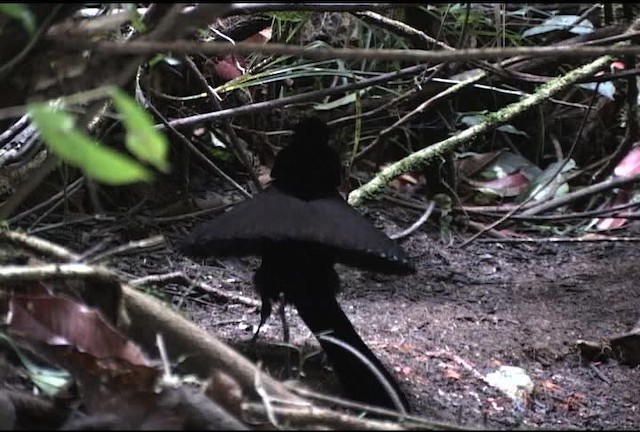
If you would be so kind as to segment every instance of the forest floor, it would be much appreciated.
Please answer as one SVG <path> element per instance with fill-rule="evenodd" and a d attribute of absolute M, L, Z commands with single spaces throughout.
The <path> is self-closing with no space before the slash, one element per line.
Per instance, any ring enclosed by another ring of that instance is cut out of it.
<path fill-rule="evenodd" d="M 399 379 L 417 415 L 470 427 L 507 428 L 517 427 L 635 429 L 640 425 L 640 369 L 623 365 L 614 360 L 594 363 L 583 362 L 576 346 L 577 340 L 601 341 L 630 330 L 640 317 L 639 252 L 635 243 L 568 243 L 502 244 L 476 241 L 464 249 L 457 246 L 465 239 L 459 236 L 453 246 L 440 244 L 438 230 L 425 226 L 401 243 L 414 260 L 419 272 L 407 277 L 383 276 L 339 266 L 342 288 L 339 301 L 363 339 Z M 327 392 L 340 391 L 330 370 L 320 355 L 299 363 L 297 353 L 311 354 L 319 348 L 316 341 L 291 307 L 286 310 L 293 347 L 282 344 L 282 326 L 275 313 L 265 325 L 256 344 L 249 343 L 260 316 L 257 308 L 235 303 L 214 303 L 203 294 L 197 298 L 174 295 L 173 300 L 201 327 L 239 349 L 279 378 L 299 377 L 297 365 L 302 364 L 305 385 Z M 193 261 L 171 251 L 121 260 L 117 267 L 138 276 L 180 270 L 236 294 L 258 298 L 252 288 L 252 274 L 258 263 L 255 258 Z M 501 365 L 522 367 L 534 383 L 534 391 L 522 404 L 514 402 L 482 378 Z M 381 204 L 369 206 L 368 217 L 388 234 L 410 224 L 413 216 L 393 214 Z"/>
<path fill-rule="evenodd" d="M 575 343 L 580 339 L 599 342 L 629 331 L 640 318 L 640 251 L 635 243 L 495 243 L 476 241 L 465 248 L 459 248 L 466 235 L 458 235 L 452 247 L 441 244 L 438 229 L 427 225 L 401 242 L 419 270 L 414 276 L 383 276 L 338 265 L 342 286 L 339 301 L 361 336 L 401 382 L 416 415 L 474 428 L 543 428 L 636 429 L 640 426 L 640 368 L 627 367 L 615 360 L 587 363 L 582 359 Z M 314 389 L 339 395 L 340 388 L 321 355 L 308 356 L 319 350 L 316 340 L 290 306 L 285 312 L 291 329 L 291 345 L 282 344 L 282 325 L 275 312 L 263 328 L 257 343 L 250 342 L 260 316 L 258 308 L 235 302 L 218 303 L 207 294 L 190 292 L 186 286 L 164 285 L 165 296 L 199 326 L 242 351 L 277 378 L 300 378 L 298 365 L 302 364 L 304 384 Z M 192 260 L 180 255 L 170 245 L 165 251 L 132 255 L 114 260 L 111 264 L 134 277 L 179 271 L 236 295 L 258 298 L 252 287 L 252 275 L 259 262 L 256 258 Z M 534 383 L 533 393 L 521 403 L 516 403 L 482 378 L 502 365 L 522 367 Z M 388 234 L 400 231 L 417 217 L 379 203 L 368 206 L 366 216 Z M 62 229 L 41 236 L 77 250 L 90 247 L 101 235 L 99 228 L 90 231 Z M 189 226 L 175 225 L 164 234 L 175 240 L 177 232 L 188 232 Z"/>

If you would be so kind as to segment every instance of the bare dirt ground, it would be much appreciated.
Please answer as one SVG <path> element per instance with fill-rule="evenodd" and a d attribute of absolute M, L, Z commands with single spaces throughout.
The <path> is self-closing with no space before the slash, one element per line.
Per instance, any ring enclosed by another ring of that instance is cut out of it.
<path fill-rule="evenodd" d="M 578 339 L 599 341 L 630 330 L 640 316 L 638 246 L 633 243 L 545 244 L 502 244 L 475 242 L 465 249 L 440 244 L 437 229 L 427 226 L 404 241 L 403 246 L 414 259 L 419 272 L 409 277 L 382 276 L 343 267 L 339 267 L 343 289 L 338 299 L 362 337 L 399 378 L 416 414 L 471 427 L 505 428 L 522 427 L 613 429 L 637 429 L 640 424 L 640 370 L 611 361 L 603 363 L 583 363 L 575 345 Z M 286 310 L 294 348 L 282 345 L 282 329 L 276 313 L 263 328 L 258 344 L 248 343 L 260 318 L 257 308 L 235 303 L 218 304 L 205 294 L 187 294 L 187 286 L 167 286 L 160 288 L 197 324 L 261 362 L 266 369 L 280 378 L 297 377 L 298 364 L 303 363 L 304 384 L 316 389 L 339 392 L 331 373 L 318 354 L 302 363 L 295 353 L 312 354 L 319 345 L 291 307 Z M 141 276 L 180 270 L 237 294 L 259 298 L 253 293 L 251 277 L 258 262 L 255 258 L 195 261 L 182 257 L 170 248 L 163 252 L 118 258 L 116 266 L 132 275 Z M 536 386 L 526 405 L 516 404 L 480 377 L 500 365 L 524 367 Z M 372 205 L 366 215 L 389 234 L 411 224 L 412 215 L 397 216 L 398 211 Z M 165 233 L 172 238 L 189 227 L 174 227 Z M 456 244 L 461 243 L 465 235 L 457 235 Z M 285 368 L 288 353 L 292 367 Z M 80 234 L 64 234 L 67 240 Z"/>

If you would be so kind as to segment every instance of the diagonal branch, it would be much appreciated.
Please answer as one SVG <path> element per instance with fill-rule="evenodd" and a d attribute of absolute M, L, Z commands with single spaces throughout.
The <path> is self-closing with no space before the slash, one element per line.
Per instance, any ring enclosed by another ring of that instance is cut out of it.
<path fill-rule="evenodd" d="M 613 58 L 609 56 L 603 56 L 588 64 L 574 70 L 563 76 L 557 78 L 540 87 L 537 92 L 515 103 L 509 105 L 487 116 L 487 121 L 471 127 L 454 136 L 416 152 L 382 170 L 379 174 L 366 184 L 351 192 L 349 196 L 349 203 L 355 206 L 360 205 L 366 200 L 371 199 L 380 192 L 397 176 L 419 168 L 426 165 L 435 158 L 452 151 L 458 147 L 474 139 L 481 134 L 488 132 L 497 126 L 506 122 L 529 109 L 538 105 L 573 84 L 579 79 L 593 74 L 611 62 Z"/>

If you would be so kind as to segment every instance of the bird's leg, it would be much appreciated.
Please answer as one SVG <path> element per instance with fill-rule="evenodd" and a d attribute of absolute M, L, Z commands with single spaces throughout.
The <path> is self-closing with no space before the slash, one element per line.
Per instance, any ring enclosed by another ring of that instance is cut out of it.
<path fill-rule="evenodd" d="M 256 342 L 261 328 L 266 322 L 271 315 L 272 309 L 271 299 L 263 296 L 262 300 L 260 312 L 260 322 L 252 338 L 252 342 Z"/>
<path fill-rule="evenodd" d="M 287 322 L 286 317 L 286 309 L 285 311 L 286 303 L 284 293 L 280 293 L 279 300 L 278 314 L 279 314 L 281 320 L 283 332 L 283 338 L 285 343 L 288 344 L 290 341 L 290 329 Z"/>
<path fill-rule="evenodd" d="M 290 329 L 286 317 L 286 304 L 285 295 L 282 291 L 279 296 L 278 314 L 281 320 L 283 332 L 283 337 L 285 345 L 288 346 L 290 342 Z M 287 376 L 292 377 L 292 370 L 291 353 L 288 348 L 285 352 L 285 369 Z"/>

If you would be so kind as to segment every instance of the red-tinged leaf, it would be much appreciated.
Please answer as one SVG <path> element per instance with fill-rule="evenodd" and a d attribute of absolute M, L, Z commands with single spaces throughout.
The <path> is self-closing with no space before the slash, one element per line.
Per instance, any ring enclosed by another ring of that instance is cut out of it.
<path fill-rule="evenodd" d="M 11 319 L 8 324 L 9 332 L 29 340 L 43 343 L 53 346 L 62 346 L 75 348 L 98 358 L 116 358 L 124 360 L 136 365 L 147 365 L 148 362 L 138 347 L 128 340 L 107 322 L 102 317 L 98 311 L 63 296 L 52 297 L 17 295 L 10 297 Z"/>
<path fill-rule="evenodd" d="M 260 43 L 265 43 L 269 41 L 272 37 L 272 29 L 270 25 L 259 32 L 249 37 L 244 40 L 245 42 Z"/>
<path fill-rule="evenodd" d="M 634 146 L 618 165 L 616 167 L 614 170 L 614 174 L 619 177 L 630 177 L 640 173 L 640 146 Z"/>
<path fill-rule="evenodd" d="M 49 351 L 69 370 L 72 371 L 85 391 L 91 391 L 98 382 L 100 386 L 108 387 L 113 392 L 134 390 L 139 391 L 152 391 L 158 379 L 162 372 L 160 368 L 142 365 L 136 365 L 122 359 L 114 358 L 98 358 L 86 353 L 61 347 L 55 347 Z"/>
<path fill-rule="evenodd" d="M 413 193 L 420 187 L 425 184 L 425 179 L 424 175 L 418 175 L 417 177 L 410 173 L 406 173 L 400 175 L 394 179 L 390 183 L 390 187 L 391 187 L 400 192 L 409 194 Z M 379 172 L 386 168 L 390 164 L 382 164 L 378 169 Z"/>
<path fill-rule="evenodd" d="M 242 76 L 247 66 L 245 57 L 237 54 L 231 54 L 226 56 L 221 60 L 215 63 L 213 67 L 215 74 L 226 82 Z M 243 40 L 242 41 L 256 43 L 266 43 L 272 38 L 272 29 L 270 25 L 257 33 Z"/>
<path fill-rule="evenodd" d="M 607 217 L 600 220 L 596 227 L 599 230 L 610 230 L 619 228 L 626 224 L 628 220 L 627 218 L 621 217 L 631 213 L 631 209 L 619 212 L 613 217 Z M 633 185 L 627 185 L 619 190 L 614 200 L 607 203 L 599 208 L 603 210 L 623 205 L 629 203 L 633 196 Z"/>
<path fill-rule="evenodd" d="M 423 175 L 417 178 L 409 174 L 404 174 L 391 181 L 390 186 L 398 191 L 403 193 L 410 194 L 415 193 L 425 182 Z"/>
<path fill-rule="evenodd" d="M 607 218 L 600 221 L 597 225 L 597 230 L 608 230 L 617 229 L 625 225 L 628 219 L 624 218 Z"/>
<path fill-rule="evenodd" d="M 610 68 L 612 72 L 616 71 L 617 70 L 624 70 L 626 67 L 623 61 L 615 61 L 610 64 Z"/>
<path fill-rule="evenodd" d="M 239 64 L 242 68 L 246 67 L 246 63 L 243 58 L 239 58 L 233 55 L 227 55 L 221 60 L 216 63 L 213 67 L 215 73 L 222 79 L 226 82 L 234 79 L 239 77 L 243 75 L 243 71 L 238 67 Z"/>

